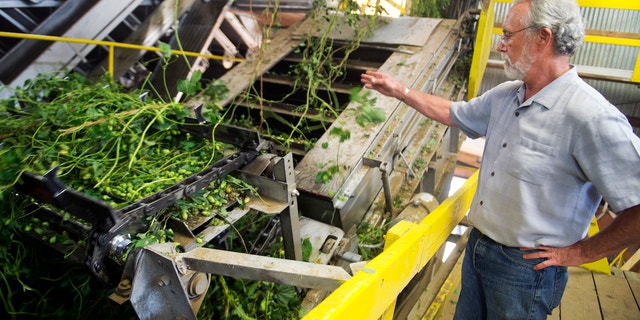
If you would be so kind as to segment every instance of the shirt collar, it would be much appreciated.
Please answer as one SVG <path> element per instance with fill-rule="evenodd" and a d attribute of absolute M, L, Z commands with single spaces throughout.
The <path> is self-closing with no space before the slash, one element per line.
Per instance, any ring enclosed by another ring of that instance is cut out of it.
<path fill-rule="evenodd" d="M 521 103 L 519 107 L 526 107 L 531 105 L 534 103 L 538 104 L 548 109 L 550 109 L 559 98 L 565 91 L 566 89 L 578 76 L 576 68 L 572 65 L 570 65 L 570 69 L 550 83 L 537 93 L 526 101 Z M 517 97 L 519 102 L 524 99 L 525 87 L 524 82 L 517 91 Z"/>

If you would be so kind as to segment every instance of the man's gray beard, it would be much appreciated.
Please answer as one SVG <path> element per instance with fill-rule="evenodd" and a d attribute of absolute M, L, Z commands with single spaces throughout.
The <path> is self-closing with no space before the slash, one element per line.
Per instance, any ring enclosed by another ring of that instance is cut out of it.
<path fill-rule="evenodd" d="M 511 64 L 509 57 L 504 54 L 503 55 L 503 59 L 505 60 L 504 69 L 505 75 L 510 79 L 519 80 L 523 80 L 524 76 L 523 72 L 518 68 L 518 66 Z"/>
<path fill-rule="evenodd" d="M 511 79 L 518 80 L 522 80 L 526 75 L 530 69 L 532 65 L 533 60 L 533 56 L 529 52 L 529 47 L 528 45 L 523 48 L 523 53 L 518 61 L 514 64 L 512 64 L 509 57 L 504 53 L 501 54 L 503 59 L 505 60 L 504 68 L 506 76 Z"/>

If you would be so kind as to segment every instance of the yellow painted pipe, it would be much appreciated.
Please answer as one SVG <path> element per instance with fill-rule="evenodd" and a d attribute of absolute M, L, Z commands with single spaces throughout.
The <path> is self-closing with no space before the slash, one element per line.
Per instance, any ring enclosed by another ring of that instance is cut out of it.
<path fill-rule="evenodd" d="M 491 49 L 491 40 L 492 32 L 495 33 L 493 26 L 495 17 L 494 10 L 494 2 L 492 1 L 485 6 L 483 2 L 483 7 L 479 18 L 477 35 L 475 40 L 474 51 L 470 68 L 469 81 L 467 97 L 468 100 L 472 99 L 478 94 L 487 64 Z"/>
<path fill-rule="evenodd" d="M 632 82 L 640 83 L 640 52 L 639 52 L 635 65 L 635 66 L 631 79 Z"/>
<path fill-rule="evenodd" d="M 0 37 L 4 37 L 28 39 L 34 40 L 60 42 L 78 43 L 107 46 L 109 47 L 109 73 L 113 75 L 114 53 L 114 48 L 116 47 L 137 50 L 142 50 L 158 52 L 162 52 L 163 51 L 159 48 L 126 43 L 122 43 L 110 41 L 106 41 L 86 39 L 62 37 L 45 35 L 32 34 L 8 32 L 0 31 Z M 206 58 L 216 60 L 242 61 L 245 59 L 238 58 L 192 52 L 177 50 L 170 50 L 173 54 Z"/>
<path fill-rule="evenodd" d="M 409 282 L 427 263 L 446 240 L 455 226 L 459 223 L 467 212 L 476 189 L 477 181 L 477 172 L 454 194 L 447 199 L 424 219 L 418 224 L 405 221 L 400 221 L 387 232 L 384 251 L 368 263 L 350 279 L 344 283 L 317 306 L 304 316 L 303 320 L 320 319 L 379 319 L 383 317 L 388 318 L 392 313 L 397 296 Z"/>
<path fill-rule="evenodd" d="M 640 10 L 640 1 L 636 0 L 617 0 L 613 1 L 609 0 L 577 0 L 578 5 L 582 7 L 605 8 L 612 9 L 635 10 Z M 513 0 L 495 0 L 495 2 L 507 3 L 511 3 Z"/>

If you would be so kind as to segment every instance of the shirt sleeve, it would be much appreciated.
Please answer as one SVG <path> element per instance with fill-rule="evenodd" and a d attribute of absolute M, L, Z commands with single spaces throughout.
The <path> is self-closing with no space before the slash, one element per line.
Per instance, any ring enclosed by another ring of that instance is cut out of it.
<path fill-rule="evenodd" d="M 573 154 L 579 165 L 588 178 L 602 195 L 612 209 L 617 212 L 627 209 L 640 203 L 640 139 L 635 134 L 627 120 L 622 114 L 616 111 L 601 112 L 585 124 L 579 132 Z"/>
<path fill-rule="evenodd" d="M 450 109 L 450 118 L 467 136 L 473 139 L 486 136 L 493 111 L 499 109 L 504 105 L 505 101 L 514 100 L 517 89 L 521 86 L 521 82 L 513 81 L 508 81 L 497 86 L 489 90 L 480 96 L 473 98 L 467 102 L 461 101 L 452 103 Z"/>

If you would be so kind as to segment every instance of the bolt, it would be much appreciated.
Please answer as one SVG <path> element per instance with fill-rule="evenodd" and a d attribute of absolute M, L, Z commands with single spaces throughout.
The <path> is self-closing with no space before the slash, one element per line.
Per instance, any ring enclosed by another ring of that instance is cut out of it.
<path fill-rule="evenodd" d="M 170 280 L 168 276 L 164 275 L 162 275 L 159 279 L 157 284 L 160 286 L 166 286 L 170 284 Z"/>
<path fill-rule="evenodd" d="M 209 285 L 208 280 L 205 274 L 201 273 L 196 273 L 190 278 L 188 289 L 189 287 L 189 295 L 193 297 L 194 298 L 199 296 L 205 293 Z"/>
<path fill-rule="evenodd" d="M 130 296 L 132 285 L 130 279 L 122 279 L 116 288 L 115 292 L 119 295 L 125 297 L 126 297 Z"/>

